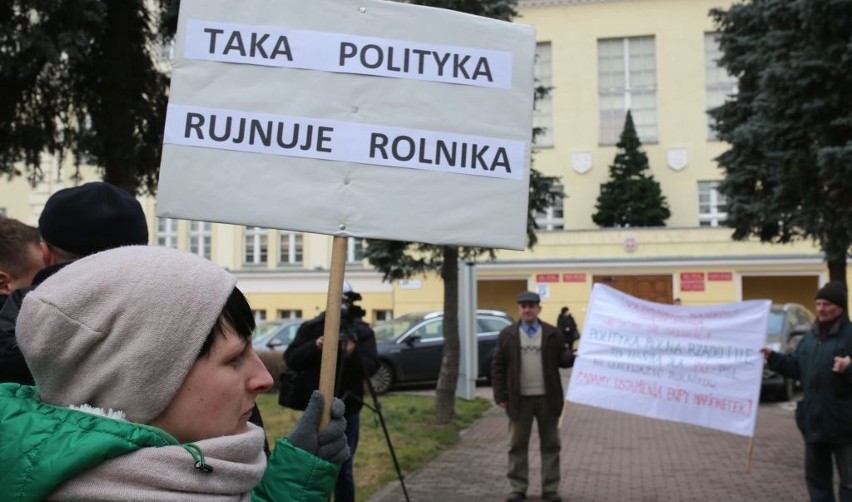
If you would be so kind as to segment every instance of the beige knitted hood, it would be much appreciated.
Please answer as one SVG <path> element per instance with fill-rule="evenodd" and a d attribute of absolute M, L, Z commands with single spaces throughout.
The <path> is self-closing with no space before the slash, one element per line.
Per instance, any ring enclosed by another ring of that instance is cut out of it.
<path fill-rule="evenodd" d="M 62 406 L 85 404 L 125 412 L 128 420 L 147 424 L 158 416 L 172 400 L 189 371 L 236 284 L 235 277 L 210 261 L 182 251 L 154 246 L 129 246 L 98 253 L 79 260 L 63 268 L 26 296 L 17 323 L 17 339 L 44 402 Z"/>

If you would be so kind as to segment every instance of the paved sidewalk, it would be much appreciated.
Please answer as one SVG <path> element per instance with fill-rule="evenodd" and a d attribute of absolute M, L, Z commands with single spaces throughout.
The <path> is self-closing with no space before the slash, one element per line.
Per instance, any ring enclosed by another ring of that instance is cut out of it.
<path fill-rule="evenodd" d="M 695 426 L 651 419 L 570 403 L 561 431 L 563 440 L 560 493 L 565 501 L 635 501 L 640 502 L 681 501 L 769 502 L 807 500 L 803 471 L 803 442 L 794 422 L 793 403 L 766 403 L 760 404 L 750 472 L 745 472 L 749 438 Z M 415 502 L 492 501 L 504 500 L 510 490 L 505 475 L 507 463 L 507 420 L 502 409 L 494 407 L 464 433 L 459 444 L 441 454 L 417 472 L 406 474 L 405 481 L 410 500 Z M 527 500 L 540 501 L 540 459 L 538 453 L 537 434 L 534 430 L 530 459 L 530 489 Z M 398 479 L 371 498 L 369 502 L 396 502 L 405 500 Z"/>

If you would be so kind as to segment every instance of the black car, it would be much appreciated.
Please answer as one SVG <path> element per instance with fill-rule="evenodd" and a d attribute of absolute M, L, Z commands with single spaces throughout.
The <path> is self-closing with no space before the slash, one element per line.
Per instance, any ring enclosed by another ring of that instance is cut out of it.
<path fill-rule="evenodd" d="M 380 367 L 371 379 L 375 391 L 379 394 L 386 392 L 398 383 L 431 382 L 437 381 L 439 375 L 443 353 L 443 312 L 437 311 L 428 313 L 412 313 L 401 316 L 393 320 L 376 324 L 375 329 Z M 505 327 L 513 323 L 513 319 L 504 312 L 492 310 L 478 310 L 476 322 L 477 329 L 479 377 L 489 378 L 491 361 L 499 332 Z"/>
<path fill-rule="evenodd" d="M 805 334 L 810 331 L 815 318 L 814 314 L 802 305 L 791 303 L 785 304 L 773 304 L 770 310 L 766 345 L 773 350 L 782 353 L 792 353 Z M 781 401 L 791 401 L 793 397 L 796 381 L 773 372 L 764 366 L 761 393 L 763 397 L 772 397 Z"/>

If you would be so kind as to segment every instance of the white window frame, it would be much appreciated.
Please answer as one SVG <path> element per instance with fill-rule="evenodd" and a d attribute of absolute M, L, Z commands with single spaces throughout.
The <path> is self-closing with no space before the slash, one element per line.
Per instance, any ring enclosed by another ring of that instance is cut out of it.
<path fill-rule="evenodd" d="M 159 51 L 159 60 L 162 62 L 169 62 L 173 61 L 174 57 L 175 49 L 175 40 L 171 39 L 164 42 L 160 44 Z"/>
<path fill-rule="evenodd" d="M 628 110 L 631 111 L 638 136 L 643 143 L 658 143 L 658 117 L 655 36 L 639 36 L 635 37 L 598 39 L 598 81 L 599 103 L 599 142 L 603 145 L 615 145 L 618 141 L 624 125 L 624 119 Z M 610 56 L 608 49 L 618 50 L 617 57 Z M 651 47 L 648 53 L 642 52 L 645 47 Z M 644 66 L 640 62 L 648 58 Z"/>
<path fill-rule="evenodd" d="M 265 310 L 256 309 L 252 309 L 252 314 L 255 320 L 256 324 L 265 321 L 267 317 L 267 311 Z"/>
<path fill-rule="evenodd" d="M 723 226 L 727 216 L 725 209 L 727 202 L 725 196 L 718 191 L 719 181 L 698 181 L 698 188 L 699 195 L 698 200 L 698 212 L 699 226 L 706 227 L 716 227 Z"/>
<path fill-rule="evenodd" d="M 535 220 L 540 230 L 545 231 L 562 230 L 565 228 L 564 209 L 564 196 L 559 196 L 553 205 L 547 208 L 543 211 L 536 211 Z M 562 187 L 556 187 L 557 189 Z"/>
<path fill-rule="evenodd" d="M 298 319 L 302 318 L 303 312 L 301 309 L 278 309 L 277 312 L 278 319 Z"/>
<path fill-rule="evenodd" d="M 389 321 L 393 319 L 393 311 L 388 309 L 377 309 L 373 311 L 373 316 L 374 322 L 378 322 Z"/>
<path fill-rule="evenodd" d="M 157 218 L 157 230 L 156 228 L 157 242 L 158 246 L 174 248 L 178 248 L 178 222 L 176 219 L 168 218 Z"/>
<path fill-rule="evenodd" d="M 354 237 L 347 239 L 347 263 L 361 263 L 364 258 L 364 249 L 366 245 L 366 240 L 362 238 L 357 238 Z"/>
<path fill-rule="evenodd" d="M 304 250 L 304 234 L 299 232 L 279 231 L 279 263 L 288 264 L 300 264 L 303 262 Z"/>
<path fill-rule="evenodd" d="M 210 222 L 198 221 L 190 221 L 188 233 L 189 247 L 190 252 L 207 259 L 211 259 L 212 235 L 212 225 Z"/>
<path fill-rule="evenodd" d="M 707 110 L 719 107 L 726 101 L 729 96 L 736 95 L 738 91 L 738 82 L 736 78 L 728 73 L 726 69 L 719 65 L 719 60 L 723 54 L 719 46 L 718 33 L 705 33 L 704 38 L 705 97 Z M 708 113 L 706 117 L 707 123 L 707 140 L 712 141 L 718 141 L 718 137 L 714 129 L 715 120 Z"/>
<path fill-rule="evenodd" d="M 539 148 L 554 147 L 553 120 L 553 96 L 550 92 L 544 97 L 536 100 L 533 121 L 533 126 L 542 129 L 542 133 L 534 139 L 534 147 Z M 536 87 L 542 86 L 550 89 L 552 85 L 552 46 L 550 42 L 538 42 L 536 48 L 536 53 L 534 69 L 535 83 Z"/>
<path fill-rule="evenodd" d="M 245 265 L 261 265 L 267 263 L 268 257 L 268 230 L 260 227 L 249 227 L 245 227 L 244 250 L 243 256 Z"/>

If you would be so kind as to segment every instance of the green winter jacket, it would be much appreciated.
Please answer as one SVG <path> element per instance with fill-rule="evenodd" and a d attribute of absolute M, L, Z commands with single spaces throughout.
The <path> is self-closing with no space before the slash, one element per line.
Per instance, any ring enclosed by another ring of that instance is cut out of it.
<path fill-rule="evenodd" d="M 4 500 L 17 501 L 40 501 L 61 484 L 87 469 L 113 458 L 147 447 L 158 447 L 179 444 L 175 438 L 160 429 L 142 424 L 112 419 L 62 407 L 45 404 L 38 399 L 36 387 L 8 383 L 0 385 L 0 466 L 0 484 L 3 488 Z M 286 439 L 280 439 L 268 462 L 263 478 L 252 492 L 252 501 L 315 501 L 327 500 L 340 467 L 291 445 Z"/>
<path fill-rule="evenodd" d="M 824 341 L 819 339 L 816 324 L 811 332 L 805 335 L 794 353 L 787 355 L 775 352 L 771 354 L 768 363 L 769 369 L 788 377 L 800 379 L 803 389 L 803 399 L 797 404 L 796 415 L 796 422 L 806 442 L 852 443 L 852 366 L 848 367 L 845 373 L 839 374 L 832 371 L 834 357 L 843 354 L 852 355 L 852 325 L 845 313 L 831 329 Z"/>

